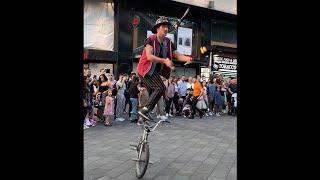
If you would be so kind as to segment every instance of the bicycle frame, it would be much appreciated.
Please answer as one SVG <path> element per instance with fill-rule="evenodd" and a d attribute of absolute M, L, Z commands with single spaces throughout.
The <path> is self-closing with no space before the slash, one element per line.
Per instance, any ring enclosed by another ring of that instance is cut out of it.
<path fill-rule="evenodd" d="M 129 146 L 133 146 L 136 148 L 134 149 L 138 151 L 138 157 L 132 160 L 136 161 L 136 177 L 140 179 L 141 178 L 143 177 L 147 169 L 148 164 L 152 164 L 153 163 L 149 161 L 150 151 L 149 153 L 148 137 L 149 133 L 155 131 L 155 130 L 161 122 L 163 122 L 166 120 L 159 120 L 155 125 L 154 127 L 147 125 L 144 121 L 144 125 L 142 126 L 143 130 L 143 133 L 138 145 L 132 145 L 132 144 Z M 141 156 L 144 151 L 144 158 L 146 159 L 141 160 Z M 140 162 L 144 162 L 145 164 L 146 165 L 141 165 Z"/>
<path fill-rule="evenodd" d="M 163 122 L 166 120 L 159 120 L 155 125 L 153 128 L 149 129 L 151 126 L 145 125 L 143 125 L 143 131 L 144 129 L 141 142 L 139 144 L 147 142 L 148 137 L 149 133 L 155 131 L 155 130 L 161 122 Z"/>

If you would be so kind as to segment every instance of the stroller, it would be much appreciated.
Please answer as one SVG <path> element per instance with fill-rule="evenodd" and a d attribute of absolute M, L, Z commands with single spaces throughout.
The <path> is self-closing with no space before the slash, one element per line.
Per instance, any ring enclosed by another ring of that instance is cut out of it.
<path fill-rule="evenodd" d="M 94 107 L 97 109 L 97 113 L 93 114 L 98 117 L 101 122 L 104 122 L 103 111 L 104 111 L 105 101 L 106 94 L 104 93 L 99 92 L 99 93 L 96 94 L 94 101 Z"/>
<path fill-rule="evenodd" d="M 185 105 L 182 110 L 182 114 L 184 117 L 188 117 L 191 113 L 191 105 L 189 104 L 185 104 Z"/>
<path fill-rule="evenodd" d="M 192 94 L 188 94 L 188 96 L 187 96 L 185 101 L 182 106 L 183 106 L 182 111 L 182 115 L 185 117 L 187 117 L 191 115 L 192 105 L 191 107 L 192 101 Z"/>

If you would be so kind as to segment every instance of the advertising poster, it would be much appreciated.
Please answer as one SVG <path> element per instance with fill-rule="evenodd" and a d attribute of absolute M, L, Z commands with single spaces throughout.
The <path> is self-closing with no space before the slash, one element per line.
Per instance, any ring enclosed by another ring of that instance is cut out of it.
<path fill-rule="evenodd" d="M 192 53 L 192 29 L 188 28 L 184 28 L 180 27 L 178 29 L 177 47 L 177 51 L 183 54 L 187 55 L 191 55 Z"/>

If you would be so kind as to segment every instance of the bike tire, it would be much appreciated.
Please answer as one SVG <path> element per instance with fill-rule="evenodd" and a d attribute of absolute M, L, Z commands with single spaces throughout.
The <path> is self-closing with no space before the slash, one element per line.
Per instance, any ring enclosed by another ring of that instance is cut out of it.
<path fill-rule="evenodd" d="M 144 144 L 141 144 L 139 149 L 138 150 L 138 155 L 136 163 L 136 177 L 139 179 L 143 177 L 147 169 L 147 168 L 149 161 L 149 145 L 146 143 L 142 143 Z M 144 162 L 141 162 L 142 161 Z"/>

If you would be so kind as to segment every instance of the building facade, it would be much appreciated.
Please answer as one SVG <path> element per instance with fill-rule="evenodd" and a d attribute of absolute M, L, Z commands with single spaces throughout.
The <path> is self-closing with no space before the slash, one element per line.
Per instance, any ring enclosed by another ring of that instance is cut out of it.
<path fill-rule="evenodd" d="M 175 1 L 150 1 L 141 3 L 137 0 L 115 0 L 111 1 L 91 0 L 86 1 L 95 1 L 95 5 L 87 6 L 87 10 L 85 9 L 85 38 L 85 62 L 89 67 L 93 67 L 110 69 L 109 72 L 117 74 L 134 72 L 143 49 L 144 41 L 150 34 L 151 29 L 154 23 L 159 16 L 166 16 L 172 23 L 176 23 L 189 6 L 191 8 L 177 31 L 168 34 L 177 49 L 187 55 L 192 56 L 195 60 L 193 64 L 186 65 L 174 59 L 176 68 L 171 74 L 181 76 L 181 75 L 192 76 L 199 74 L 207 77 L 213 73 L 221 73 L 227 76 L 236 76 L 237 48 L 237 15 Z M 95 19 L 98 23 L 95 27 L 93 22 L 88 13 L 86 17 L 86 12 L 91 12 L 101 19 Z M 207 51 L 203 53 L 199 48 L 206 47 Z M 97 47 L 104 43 L 103 48 Z M 89 42 L 88 40 L 102 42 Z M 113 36 L 113 41 L 109 38 Z M 219 66 L 216 69 L 214 65 Z M 100 17 L 108 16 L 105 18 Z"/>

